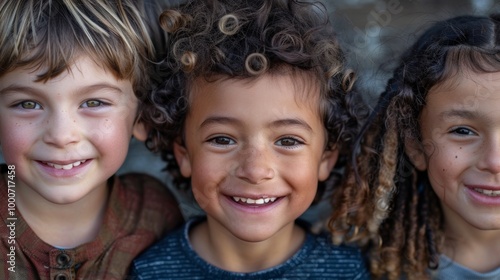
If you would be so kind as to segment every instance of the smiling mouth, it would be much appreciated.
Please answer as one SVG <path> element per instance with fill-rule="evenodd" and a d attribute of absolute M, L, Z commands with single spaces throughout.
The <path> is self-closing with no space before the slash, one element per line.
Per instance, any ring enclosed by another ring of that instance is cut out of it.
<path fill-rule="evenodd" d="M 56 169 L 61 170 L 61 169 L 66 170 L 71 170 L 71 169 L 80 165 L 86 162 L 86 160 L 80 160 L 82 161 L 77 161 L 69 164 L 63 165 L 53 163 L 49 162 L 42 162 L 45 164 Z"/>
<path fill-rule="evenodd" d="M 489 190 L 477 188 L 474 188 L 474 192 L 475 191 L 479 193 L 484 194 L 484 195 L 493 197 L 500 196 L 500 190 L 495 191 L 493 190 Z"/>
<path fill-rule="evenodd" d="M 260 205 L 272 203 L 278 198 L 276 197 L 270 197 L 255 199 L 250 198 L 238 197 L 232 196 L 233 201 L 243 204 L 254 205 Z"/>

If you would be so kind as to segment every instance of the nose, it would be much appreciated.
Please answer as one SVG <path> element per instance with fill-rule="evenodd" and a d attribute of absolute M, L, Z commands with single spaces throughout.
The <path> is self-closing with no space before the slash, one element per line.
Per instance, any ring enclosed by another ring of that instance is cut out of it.
<path fill-rule="evenodd" d="M 275 175 L 275 172 L 272 166 L 270 151 L 269 151 L 264 147 L 249 147 L 241 152 L 239 156 L 239 164 L 236 169 L 236 177 L 237 177 L 249 183 L 254 184 L 260 184 L 266 181 L 273 179 Z"/>
<path fill-rule="evenodd" d="M 497 136 L 482 145 L 481 149 L 482 157 L 478 164 L 479 169 L 487 171 L 495 174 L 500 173 L 500 135 Z"/>
<path fill-rule="evenodd" d="M 44 123 L 45 129 L 43 137 L 43 141 L 48 144 L 53 146 L 62 148 L 69 144 L 75 143 L 80 140 L 80 135 L 78 131 L 78 125 L 75 118 L 65 110 L 60 111 L 51 113 Z"/>

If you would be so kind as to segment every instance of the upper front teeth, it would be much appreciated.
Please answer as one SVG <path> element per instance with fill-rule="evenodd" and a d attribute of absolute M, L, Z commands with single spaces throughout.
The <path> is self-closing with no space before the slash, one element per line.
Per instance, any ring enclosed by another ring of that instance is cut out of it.
<path fill-rule="evenodd" d="M 240 197 L 233 197 L 233 200 L 237 202 L 241 201 L 241 202 L 249 204 L 262 204 L 266 203 L 273 202 L 278 198 L 274 197 L 270 197 L 255 199 Z"/>
<path fill-rule="evenodd" d="M 83 160 L 81 161 L 76 161 L 76 162 L 65 165 L 61 165 L 48 162 L 46 162 L 47 165 L 52 167 L 56 169 L 60 169 L 69 170 L 73 168 L 74 167 L 78 166 L 86 161 L 87 160 Z"/>
<path fill-rule="evenodd" d="M 496 191 L 483 189 L 478 188 L 474 188 L 475 191 L 483 194 L 489 196 L 500 196 L 500 190 Z"/>

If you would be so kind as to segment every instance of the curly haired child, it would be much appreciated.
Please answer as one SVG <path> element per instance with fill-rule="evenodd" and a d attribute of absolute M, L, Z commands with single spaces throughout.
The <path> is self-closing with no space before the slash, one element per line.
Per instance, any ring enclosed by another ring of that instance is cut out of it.
<path fill-rule="evenodd" d="M 358 128 L 358 122 L 353 107 L 357 98 L 350 90 L 353 76 L 345 67 L 345 60 L 322 5 L 296 1 L 197 0 L 163 12 L 160 21 L 169 35 L 169 53 L 164 62 L 166 78 L 161 88 L 152 95 L 147 117 L 158 123 L 153 129 L 151 146 L 164 151 L 171 170 L 180 177 L 189 178 L 193 194 L 206 216 L 188 221 L 183 229 L 171 234 L 134 261 L 133 273 L 140 279 L 362 279 L 369 277 L 358 248 L 333 245 L 327 234 L 314 235 L 295 221 L 311 204 L 316 195 L 319 181 L 324 181 L 329 177 L 341 151 L 347 150 Z"/>
<path fill-rule="evenodd" d="M 183 220 L 174 196 L 158 180 L 142 174 L 114 175 L 125 159 L 132 136 L 144 141 L 147 137 L 146 122 L 140 118 L 140 99 L 145 97 L 149 87 L 154 49 L 149 33 L 154 34 L 155 25 L 147 23 L 143 17 L 154 12 L 156 5 L 151 1 L 141 1 L 140 5 L 131 0 L 2 1 L 0 5 L 0 145 L 6 164 L 1 166 L 0 189 L 0 252 L 2 256 L 0 279 L 126 279 L 133 258 Z"/>
<path fill-rule="evenodd" d="M 330 228 L 337 242 L 348 241 L 360 244 L 368 250 L 372 275 L 378 278 L 398 279 L 403 277 L 409 279 L 500 279 L 500 160 L 500 15 L 486 16 L 462 16 L 435 23 L 406 51 L 369 119 L 356 141 L 356 152 L 345 186 L 335 194 L 334 204 L 337 210 L 330 220 Z"/>

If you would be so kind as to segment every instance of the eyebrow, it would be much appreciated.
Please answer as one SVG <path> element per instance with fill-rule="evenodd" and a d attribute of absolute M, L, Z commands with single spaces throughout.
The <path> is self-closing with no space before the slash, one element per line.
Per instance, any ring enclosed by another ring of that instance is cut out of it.
<path fill-rule="evenodd" d="M 478 113 L 473 111 L 466 110 L 462 110 L 452 109 L 453 110 L 448 110 L 440 113 L 440 117 L 443 119 L 457 117 L 465 119 L 474 119 L 478 117 Z"/>
<path fill-rule="evenodd" d="M 87 92 L 93 92 L 98 91 L 104 89 L 109 89 L 118 93 L 122 93 L 123 91 L 118 87 L 108 83 L 97 83 L 99 84 L 94 84 L 82 87 L 82 88 L 77 89 L 76 94 L 81 94 Z M 39 95 L 43 94 L 41 93 L 43 92 L 34 87 L 17 85 L 18 84 L 13 84 L 1 89 L 0 90 L 0 94 L 3 94 L 9 92 L 25 92 Z"/>
<path fill-rule="evenodd" d="M 211 116 L 206 119 L 200 124 L 200 128 L 211 125 L 216 124 L 228 124 L 237 125 L 241 124 L 241 122 L 235 118 L 220 116 Z"/>
<path fill-rule="evenodd" d="M 82 87 L 77 90 L 77 93 L 82 94 L 80 93 L 91 92 L 95 92 L 101 90 L 108 89 L 114 91 L 118 93 L 123 93 L 123 91 L 118 87 L 108 83 L 98 83 L 100 84 L 95 84 L 87 86 Z"/>
<path fill-rule="evenodd" d="M 303 120 L 299 118 L 289 118 L 285 119 L 279 119 L 272 122 L 269 125 L 270 128 L 275 128 L 289 126 L 295 126 L 306 130 L 312 133 L 313 131 L 310 125 Z M 211 116 L 206 119 L 201 123 L 200 128 L 213 124 L 222 124 L 241 125 L 242 123 L 241 121 L 235 118 L 222 116 Z"/>
<path fill-rule="evenodd" d="M 35 88 L 27 86 L 22 86 L 14 84 L 13 84 L 1 89 L 0 90 L 0 94 L 5 94 L 9 92 L 27 92 L 35 94 L 41 94 L 41 92 Z"/>
<path fill-rule="evenodd" d="M 297 118 L 290 118 L 286 119 L 282 119 L 274 121 L 271 123 L 270 127 L 275 128 L 286 126 L 295 126 L 306 130 L 312 133 L 314 131 L 313 130 L 310 125 L 305 122 L 304 120 Z"/>

